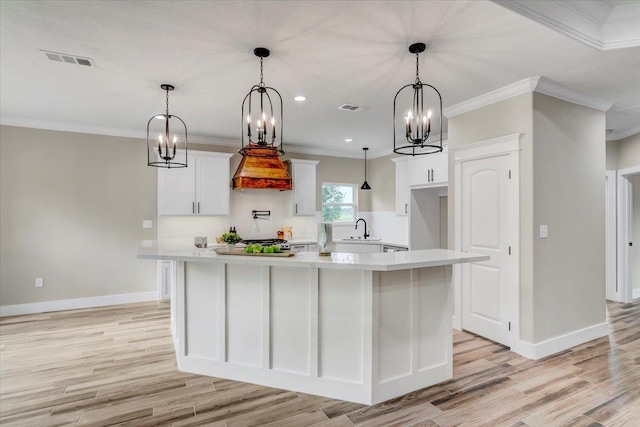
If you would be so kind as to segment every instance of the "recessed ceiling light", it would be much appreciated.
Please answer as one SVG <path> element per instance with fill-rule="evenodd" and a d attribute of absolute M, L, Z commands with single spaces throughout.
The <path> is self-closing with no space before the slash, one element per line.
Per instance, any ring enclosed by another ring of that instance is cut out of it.
<path fill-rule="evenodd" d="M 294 97 L 294 100 L 298 102 L 302 102 L 306 100 L 306 97 L 301 95 L 299 95 Z"/>
<path fill-rule="evenodd" d="M 346 140 L 345 138 L 345 142 L 352 142 L 352 139 L 351 138 L 347 138 Z"/>

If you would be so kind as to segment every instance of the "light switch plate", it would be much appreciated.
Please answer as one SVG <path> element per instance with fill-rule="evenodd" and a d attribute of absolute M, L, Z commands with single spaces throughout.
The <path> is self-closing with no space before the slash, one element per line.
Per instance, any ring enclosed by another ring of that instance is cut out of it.
<path fill-rule="evenodd" d="M 548 236 L 548 225 L 540 225 L 539 237 L 542 238 L 547 238 Z"/>
<path fill-rule="evenodd" d="M 35 281 L 35 286 L 36 288 L 40 288 L 43 287 L 44 283 L 44 282 L 43 278 L 36 278 Z"/>
<path fill-rule="evenodd" d="M 143 220 L 143 229 L 151 229 L 152 227 L 152 220 Z"/>

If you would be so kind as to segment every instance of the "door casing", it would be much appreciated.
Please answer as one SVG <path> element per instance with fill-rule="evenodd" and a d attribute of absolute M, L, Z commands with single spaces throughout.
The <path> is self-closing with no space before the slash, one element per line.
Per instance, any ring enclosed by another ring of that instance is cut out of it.
<path fill-rule="evenodd" d="M 505 317 L 509 319 L 510 325 L 507 337 L 508 345 L 512 347 L 520 341 L 520 279 L 519 274 L 520 240 L 519 229 L 520 225 L 519 204 L 519 158 L 521 133 L 504 136 L 449 149 L 453 156 L 454 170 L 454 183 L 460 184 L 462 180 L 462 163 L 466 161 L 505 155 L 509 156 L 509 168 L 511 172 L 511 179 L 514 185 L 510 186 L 508 197 L 510 201 L 508 211 L 509 217 L 515 219 L 509 222 L 508 239 L 511 243 L 512 268 L 509 274 L 509 281 L 515 285 L 509 288 L 509 294 L 505 300 L 509 302 L 505 308 Z M 453 325 L 455 329 L 462 330 L 462 268 L 457 264 L 454 268 L 454 310 Z M 462 252 L 462 195 L 460 189 L 456 187 L 454 202 L 455 209 L 454 220 L 454 250 Z"/>
<path fill-rule="evenodd" d="M 632 184 L 627 177 L 640 173 L 640 165 L 628 168 L 617 170 L 617 283 L 621 302 L 630 303 L 633 299 L 633 287 L 631 281 L 631 269 L 629 243 L 631 240 L 631 235 L 632 227 L 631 223 L 632 213 L 632 197 L 631 192 Z"/>

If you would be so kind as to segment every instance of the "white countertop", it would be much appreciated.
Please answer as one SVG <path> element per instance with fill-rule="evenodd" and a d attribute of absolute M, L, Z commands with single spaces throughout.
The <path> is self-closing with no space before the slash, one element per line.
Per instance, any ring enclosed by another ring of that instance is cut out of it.
<path fill-rule="evenodd" d="M 261 265 L 277 265 L 298 266 L 339 269 L 382 271 L 389 271 L 440 266 L 489 260 L 489 256 L 438 249 L 366 254 L 342 253 L 334 253 L 330 256 L 321 256 L 316 252 L 301 252 L 291 257 L 267 257 L 232 255 L 217 255 L 212 248 L 184 250 L 168 250 L 161 247 L 153 246 L 151 247 L 140 247 L 138 255 L 138 259 L 151 259 L 193 262 L 206 262 L 239 263 Z"/>

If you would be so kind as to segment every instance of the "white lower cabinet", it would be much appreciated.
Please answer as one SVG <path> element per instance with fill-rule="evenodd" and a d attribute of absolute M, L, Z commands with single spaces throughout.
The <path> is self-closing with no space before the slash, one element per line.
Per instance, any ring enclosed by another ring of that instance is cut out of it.
<path fill-rule="evenodd" d="M 174 261 L 160 260 L 162 261 L 157 261 L 157 284 L 158 300 L 167 300 L 171 299 L 171 290 L 175 281 L 176 273 L 176 262 Z"/>
<path fill-rule="evenodd" d="M 382 252 L 382 244 L 374 244 L 344 243 L 335 243 L 335 252 L 358 253 L 375 253 Z"/>
<path fill-rule="evenodd" d="M 306 244 L 291 244 L 290 247 L 290 252 L 293 253 L 303 252 L 308 251 L 308 245 Z"/>

